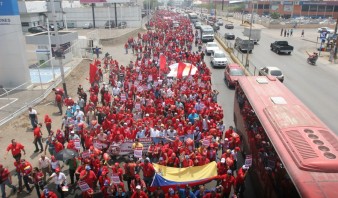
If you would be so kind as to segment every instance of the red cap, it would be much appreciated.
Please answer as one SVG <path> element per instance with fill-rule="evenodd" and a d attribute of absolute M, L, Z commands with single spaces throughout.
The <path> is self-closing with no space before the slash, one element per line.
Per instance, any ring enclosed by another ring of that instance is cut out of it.
<path fill-rule="evenodd" d="M 117 162 L 116 161 L 115 166 L 119 166 L 119 163 Z"/>
<path fill-rule="evenodd" d="M 60 172 L 60 168 L 56 168 L 55 171 L 56 173 Z"/>

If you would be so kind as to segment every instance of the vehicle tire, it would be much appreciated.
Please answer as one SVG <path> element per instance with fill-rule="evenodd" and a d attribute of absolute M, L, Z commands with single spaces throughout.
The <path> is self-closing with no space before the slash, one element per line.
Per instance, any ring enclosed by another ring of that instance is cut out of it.
<path fill-rule="evenodd" d="M 280 54 L 280 52 L 281 51 L 277 50 L 277 54 Z"/>
<path fill-rule="evenodd" d="M 288 55 L 291 55 L 291 52 L 288 52 Z"/>
<path fill-rule="evenodd" d="M 272 47 L 269 48 L 271 49 L 269 50 L 274 51 Z"/>
<path fill-rule="evenodd" d="M 231 82 L 227 81 L 227 87 L 230 88 L 230 83 Z"/>

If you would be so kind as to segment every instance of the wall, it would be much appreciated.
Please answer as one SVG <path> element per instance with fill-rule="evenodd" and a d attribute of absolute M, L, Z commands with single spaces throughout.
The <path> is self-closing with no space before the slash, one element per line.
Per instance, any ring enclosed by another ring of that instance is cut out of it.
<path fill-rule="evenodd" d="M 86 23 L 93 23 L 92 14 L 92 7 L 88 7 L 84 8 L 63 8 L 66 15 L 68 25 L 74 24 L 74 28 L 80 28 Z M 117 18 L 118 22 L 122 21 L 126 21 L 128 27 L 132 27 L 136 28 L 141 26 L 141 7 L 129 6 L 131 7 L 117 7 Z M 95 7 L 95 21 L 96 27 L 103 28 L 106 22 L 109 18 L 108 9 L 107 7 Z M 115 11 L 113 6 L 109 7 L 110 15 L 110 20 L 115 22 Z"/>
<path fill-rule="evenodd" d="M 7 0 L 2 2 L 0 6 L 0 42 L 2 47 L 0 47 L 0 69 L 1 67 L 0 76 L 0 84 L 5 88 L 13 88 L 28 82 L 30 83 L 30 78 L 25 49 L 24 38 L 22 35 L 22 31 L 17 0 Z"/>

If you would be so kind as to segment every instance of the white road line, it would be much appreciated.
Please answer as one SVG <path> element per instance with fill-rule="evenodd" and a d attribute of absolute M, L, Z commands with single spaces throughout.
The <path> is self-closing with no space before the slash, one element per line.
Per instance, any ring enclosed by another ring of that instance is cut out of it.
<path fill-rule="evenodd" d="M 0 108 L 0 110 L 4 108 L 17 101 L 19 99 L 17 98 L 0 98 L 1 101 L 1 99 L 4 100 L 12 100 L 12 101 L 5 105 Z"/>

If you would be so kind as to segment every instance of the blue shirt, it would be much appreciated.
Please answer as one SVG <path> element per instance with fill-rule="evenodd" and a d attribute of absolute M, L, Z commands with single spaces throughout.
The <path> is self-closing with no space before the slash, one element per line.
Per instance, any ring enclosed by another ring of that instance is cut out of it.
<path fill-rule="evenodd" d="M 193 125 L 195 121 L 195 119 L 199 118 L 199 115 L 197 113 L 193 113 L 188 116 L 189 122 L 191 122 Z"/>
<path fill-rule="evenodd" d="M 179 197 L 182 198 L 187 198 L 186 193 L 190 195 L 188 196 L 191 198 L 196 198 L 196 197 L 192 191 L 186 192 L 186 190 L 184 189 L 179 189 Z"/>

